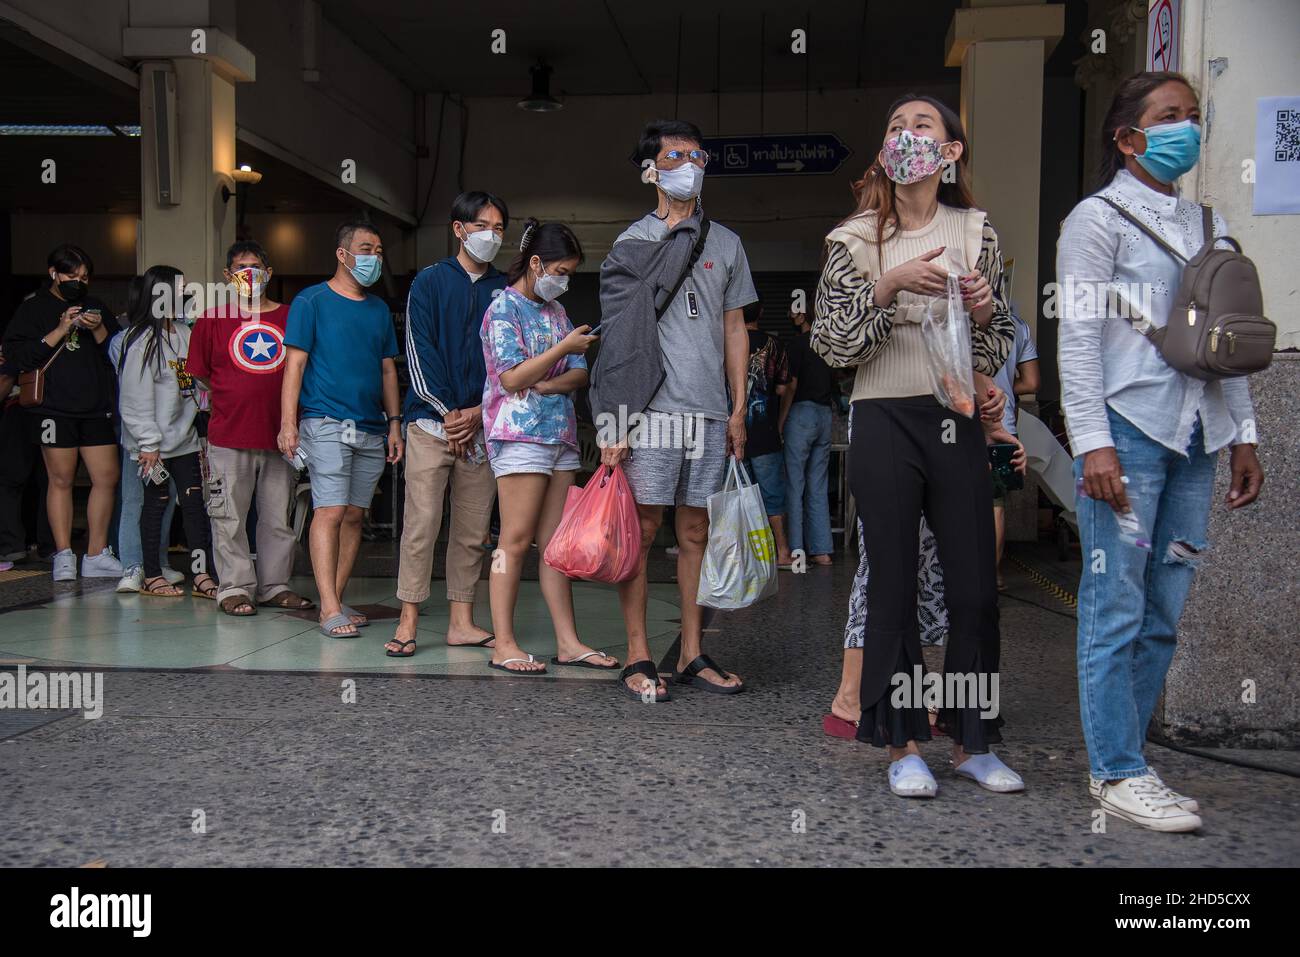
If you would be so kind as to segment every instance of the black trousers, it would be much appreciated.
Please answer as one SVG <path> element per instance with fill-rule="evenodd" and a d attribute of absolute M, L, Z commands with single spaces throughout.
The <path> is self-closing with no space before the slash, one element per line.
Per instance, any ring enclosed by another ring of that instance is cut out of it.
<path fill-rule="evenodd" d="M 15 401 L 7 408 L 0 407 L 0 555 L 26 551 L 27 545 L 34 540 L 52 546 L 52 535 L 45 517 L 44 492 L 44 468 L 39 447 L 31 443 L 25 429 L 24 411 Z M 25 494 L 30 486 L 30 497 Z"/>
<path fill-rule="evenodd" d="M 194 573 L 196 578 L 206 573 L 216 580 L 215 566 L 213 562 L 210 525 L 203 501 L 201 471 L 198 452 L 161 460 L 163 465 L 170 472 L 178 494 L 186 541 L 191 553 L 191 567 L 199 552 L 202 556 L 202 570 Z M 146 579 L 161 576 L 158 545 L 163 542 L 162 520 L 170 493 L 170 487 L 167 483 L 155 484 L 144 478 L 144 494 L 140 522 L 143 569 Z"/>
<path fill-rule="evenodd" d="M 903 747 L 907 741 L 931 738 L 927 710 L 909 693 L 895 704 L 895 675 L 906 675 L 909 682 L 924 671 L 916 616 L 919 521 L 923 513 L 934 534 L 944 578 L 944 597 L 950 621 L 943 675 L 972 676 L 983 688 L 996 689 L 990 677 L 998 671 L 1000 647 L 991 484 L 984 433 L 978 421 L 948 410 L 930 396 L 859 401 L 854 403 L 852 439 L 848 457 L 849 479 L 863 525 L 864 544 L 870 565 L 861 685 L 862 718 L 857 739 L 881 746 Z M 1001 718 L 980 718 L 981 706 L 970 695 L 964 707 L 953 707 L 954 697 L 944 696 L 937 724 L 969 753 L 982 753 L 1000 739 Z"/>

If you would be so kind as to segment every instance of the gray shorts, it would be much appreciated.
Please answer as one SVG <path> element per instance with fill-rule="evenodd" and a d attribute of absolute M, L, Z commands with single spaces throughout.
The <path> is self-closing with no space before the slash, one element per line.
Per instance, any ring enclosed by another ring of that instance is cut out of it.
<path fill-rule="evenodd" d="M 727 435 L 725 422 L 688 415 L 648 412 L 644 429 L 630 433 L 631 453 L 622 466 L 638 505 L 687 506 L 706 508 L 709 497 L 721 489 L 725 480 Z"/>
<path fill-rule="evenodd" d="M 305 418 L 299 424 L 299 443 L 306 456 L 314 508 L 349 505 L 368 509 L 385 466 L 387 453 L 385 437 L 354 430 L 345 432 L 340 422 L 329 418 Z"/>

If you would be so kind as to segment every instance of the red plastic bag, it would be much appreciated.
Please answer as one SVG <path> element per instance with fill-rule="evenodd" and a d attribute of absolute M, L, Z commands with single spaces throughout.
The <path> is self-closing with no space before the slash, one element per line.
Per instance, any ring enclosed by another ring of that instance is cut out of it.
<path fill-rule="evenodd" d="M 543 556 L 546 563 L 569 577 L 601 582 L 615 583 L 633 578 L 639 570 L 641 534 L 638 512 L 630 487 L 620 467 L 610 467 L 602 465 L 584 488 L 572 487 L 568 490 L 563 516 Z"/>

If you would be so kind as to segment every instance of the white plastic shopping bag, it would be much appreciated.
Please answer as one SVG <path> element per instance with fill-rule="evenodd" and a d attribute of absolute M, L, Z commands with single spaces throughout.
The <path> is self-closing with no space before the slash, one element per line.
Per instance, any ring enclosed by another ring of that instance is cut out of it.
<path fill-rule="evenodd" d="M 723 489 L 708 498 L 709 535 L 700 575 L 697 600 L 700 605 L 729 610 L 744 608 L 775 593 L 777 589 L 777 574 L 775 542 L 758 487 L 738 465 L 734 457 L 729 459 L 729 471 Z"/>
<path fill-rule="evenodd" d="M 927 353 L 929 373 L 934 396 L 943 406 L 971 418 L 975 411 L 970 338 L 971 334 L 970 319 L 962 301 L 958 276 L 950 272 L 948 276 L 946 296 L 935 297 L 928 305 L 922 319 L 922 331 Z"/>

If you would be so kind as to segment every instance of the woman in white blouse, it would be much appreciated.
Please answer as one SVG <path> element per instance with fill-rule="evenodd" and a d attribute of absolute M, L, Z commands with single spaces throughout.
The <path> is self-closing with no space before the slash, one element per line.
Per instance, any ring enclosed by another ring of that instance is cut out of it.
<path fill-rule="evenodd" d="M 1121 85 L 1105 120 L 1101 190 L 1078 204 L 1064 223 L 1058 247 L 1057 278 L 1060 299 L 1059 360 L 1062 397 L 1080 493 L 1077 506 L 1084 558 L 1078 605 L 1078 671 L 1082 722 L 1090 760 L 1090 791 L 1108 813 L 1160 831 L 1188 831 L 1201 826 L 1198 803 L 1168 788 L 1143 757 L 1145 733 L 1175 649 L 1178 622 L 1205 540 L 1218 450 L 1230 445 L 1232 478 L 1225 505 L 1232 510 L 1253 503 L 1262 484 L 1251 401 L 1245 378 L 1206 382 L 1173 370 L 1127 319 L 1148 318 L 1156 327 L 1165 325 L 1183 265 L 1114 208 L 1128 212 L 1189 257 L 1204 244 L 1201 208 L 1178 195 L 1173 183 L 1196 164 L 1201 146 L 1198 98 L 1186 79 L 1176 73 L 1139 73 Z M 1225 235 L 1226 223 L 1216 215 L 1213 235 Z"/>

